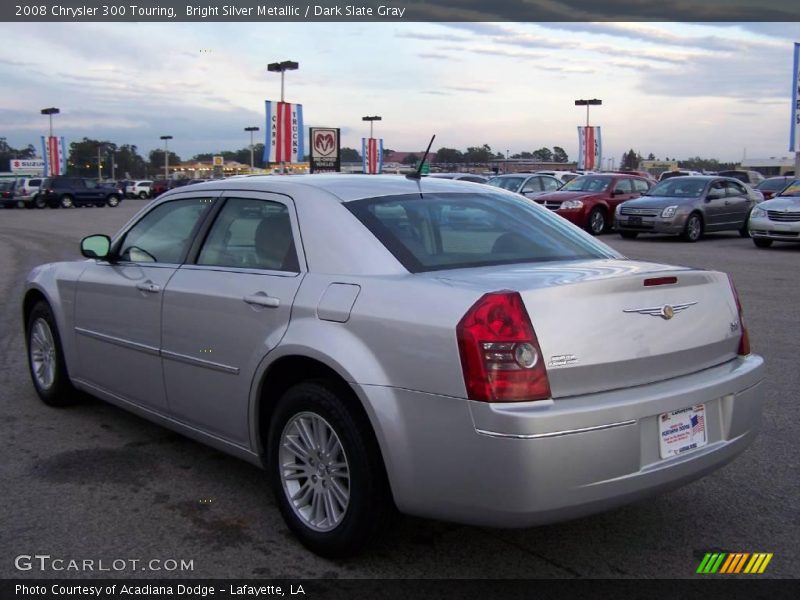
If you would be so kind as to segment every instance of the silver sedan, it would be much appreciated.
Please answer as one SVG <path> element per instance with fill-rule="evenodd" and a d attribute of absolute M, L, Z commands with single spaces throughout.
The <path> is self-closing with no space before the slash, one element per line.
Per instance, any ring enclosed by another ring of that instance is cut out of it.
<path fill-rule="evenodd" d="M 22 303 L 31 376 L 37 393 L 47 405 L 66 406 L 84 391 L 264 468 L 288 526 L 309 549 L 328 557 L 356 552 L 379 533 L 395 509 L 413 515 L 489 526 L 524 527 L 589 514 L 651 495 L 708 474 L 742 452 L 757 435 L 764 392 L 762 358 L 752 353 L 735 289 L 726 274 L 629 260 L 549 211 L 506 191 L 428 178 L 316 175 L 231 179 L 174 189 L 147 206 L 112 238 L 93 234 L 80 243 L 86 260 L 42 265 L 29 273 Z"/>
<path fill-rule="evenodd" d="M 762 203 L 753 209 L 749 221 L 749 232 L 756 247 L 765 248 L 771 246 L 774 241 L 800 243 L 800 180 L 795 180 L 773 198 Z"/>

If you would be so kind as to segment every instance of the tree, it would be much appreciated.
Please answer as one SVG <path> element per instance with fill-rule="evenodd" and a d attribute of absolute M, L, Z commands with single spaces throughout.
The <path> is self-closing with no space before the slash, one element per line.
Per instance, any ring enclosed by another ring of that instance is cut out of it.
<path fill-rule="evenodd" d="M 452 163 L 450 164 L 461 163 L 464 161 L 464 155 L 460 150 L 443 147 L 436 152 L 435 159 L 437 163 Z"/>
<path fill-rule="evenodd" d="M 494 154 L 488 144 L 484 144 L 482 147 L 468 147 L 464 155 L 464 161 L 472 163 L 487 163 L 494 159 Z"/>
<path fill-rule="evenodd" d="M 156 170 L 164 168 L 164 150 L 160 149 L 155 149 L 150 151 L 149 156 L 149 162 L 150 168 Z M 169 165 L 175 166 L 179 164 L 181 161 L 180 157 L 173 152 L 169 150 Z"/>
<path fill-rule="evenodd" d="M 109 152 L 116 152 L 118 146 L 106 140 L 102 141 L 84 137 L 81 141 L 70 143 L 68 159 L 69 166 L 68 173 L 89 177 L 96 177 L 98 174 L 98 157 L 103 164 L 104 169 L 102 171 L 103 176 L 110 176 L 111 172 L 109 161 Z"/>
<path fill-rule="evenodd" d="M 420 157 L 413 153 L 409 153 L 403 158 L 402 163 L 402 164 L 407 165 L 416 165 Z"/>
<path fill-rule="evenodd" d="M 631 171 L 638 169 L 641 157 L 637 152 L 630 148 L 629 152 L 624 153 L 622 159 L 620 167 L 622 170 Z"/>
<path fill-rule="evenodd" d="M 649 161 L 657 160 L 654 154 L 652 152 L 648 154 L 647 159 Z"/>
<path fill-rule="evenodd" d="M 340 158 L 341 162 L 346 163 L 362 162 L 362 159 L 358 151 L 354 149 L 348 147 L 340 148 Z"/>
<path fill-rule="evenodd" d="M 147 175 L 147 164 L 144 158 L 138 154 L 136 145 L 125 144 L 119 147 L 114 154 L 113 159 L 116 165 L 115 170 L 116 177 L 133 178 L 145 178 Z"/>
<path fill-rule="evenodd" d="M 563 148 L 558 146 L 553 146 L 553 154 L 552 158 L 553 162 L 564 163 L 568 162 L 569 158 L 567 154 Z"/>
<path fill-rule="evenodd" d="M 10 171 L 10 159 L 30 159 L 35 158 L 36 154 L 34 146 L 30 143 L 25 149 L 15 149 L 8 144 L 5 137 L 0 137 L 0 171 Z"/>
<path fill-rule="evenodd" d="M 517 159 L 533 159 L 533 155 L 532 153 L 527 151 L 524 151 L 513 155 L 512 154 L 510 158 Z"/>
<path fill-rule="evenodd" d="M 531 153 L 534 159 L 540 162 L 553 162 L 553 155 L 550 149 L 543 147 Z"/>

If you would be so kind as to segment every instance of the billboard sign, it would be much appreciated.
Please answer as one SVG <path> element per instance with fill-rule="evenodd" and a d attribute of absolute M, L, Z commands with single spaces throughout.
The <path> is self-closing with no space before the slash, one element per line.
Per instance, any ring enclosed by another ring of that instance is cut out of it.
<path fill-rule="evenodd" d="M 66 161 L 65 142 L 63 137 L 50 136 L 48 137 L 42 136 L 41 138 L 44 161 L 44 176 L 51 176 L 62 175 L 66 173 Z"/>
<path fill-rule="evenodd" d="M 340 129 L 336 128 L 318 128 L 309 128 L 309 137 L 311 145 L 310 162 L 310 173 L 335 172 L 341 171 L 340 146 Z"/>
<path fill-rule="evenodd" d="M 578 169 L 585 170 L 593 170 L 601 168 L 602 162 L 602 148 L 600 127 L 586 127 L 578 126 L 579 146 Z"/>
<path fill-rule="evenodd" d="M 10 159 L 10 170 L 15 173 L 28 173 L 40 175 L 44 175 L 45 161 L 41 159 Z"/>
<path fill-rule="evenodd" d="M 362 138 L 363 173 L 368 174 L 379 174 L 382 172 L 383 160 L 383 140 L 374 138 Z"/>
<path fill-rule="evenodd" d="M 298 163 L 304 161 L 303 116 L 302 105 L 283 102 L 266 101 L 266 136 L 263 160 L 268 163 Z"/>

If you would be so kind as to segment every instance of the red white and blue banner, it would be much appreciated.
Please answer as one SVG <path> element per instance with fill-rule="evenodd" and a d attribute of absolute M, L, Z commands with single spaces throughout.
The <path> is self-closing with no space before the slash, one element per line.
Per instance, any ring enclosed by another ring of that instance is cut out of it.
<path fill-rule="evenodd" d="M 789 150 L 793 152 L 800 152 L 800 43 L 794 43 L 794 49 L 793 72 L 792 97 L 792 116 L 790 134 L 790 141 Z"/>
<path fill-rule="evenodd" d="M 44 176 L 51 176 L 62 175 L 66 173 L 66 159 L 65 142 L 63 137 L 49 136 L 41 136 L 42 150 L 42 154 L 44 158 Z"/>
<path fill-rule="evenodd" d="M 586 127 L 578 126 L 579 145 L 578 168 L 582 170 L 593 170 L 601 168 L 602 160 L 602 148 L 600 127 Z"/>
<path fill-rule="evenodd" d="M 379 174 L 382 172 L 383 160 L 383 140 L 374 138 L 362 138 L 362 146 L 363 168 L 365 174 Z"/>
<path fill-rule="evenodd" d="M 263 159 L 268 163 L 293 163 L 302 162 L 304 158 L 303 117 L 302 105 L 283 102 L 266 101 L 266 134 L 265 147 Z"/>

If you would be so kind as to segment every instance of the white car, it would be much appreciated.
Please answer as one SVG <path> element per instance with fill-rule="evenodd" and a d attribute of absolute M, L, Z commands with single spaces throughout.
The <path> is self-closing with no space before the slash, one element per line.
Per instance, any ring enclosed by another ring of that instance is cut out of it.
<path fill-rule="evenodd" d="M 550 170 L 540 170 L 535 172 L 538 174 L 542 174 L 549 175 L 558 179 L 563 184 L 567 183 L 572 180 L 580 176 L 580 174 L 575 172 L 568 171 Z"/>
<path fill-rule="evenodd" d="M 125 192 L 128 197 L 135 198 L 145 199 L 150 197 L 152 181 L 150 180 L 142 180 L 136 181 L 126 187 Z"/>
<path fill-rule="evenodd" d="M 25 177 L 17 179 L 16 185 L 15 198 L 17 200 L 18 206 L 24 206 L 28 208 L 31 208 L 35 206 L 35 199 L 41 185 L 42 177 Z M 39 208 L 45 208 L 42 204 Z"/>
<path fill-rule="evenodd" d="M 752 209 L 749 220 L 748 227 L 753 243 L 760 248 L 768 248 L 774 241 L 791 242 L 800 242 L 800 180 L 795 180 L 777 196 L 760 203 Z"/>

